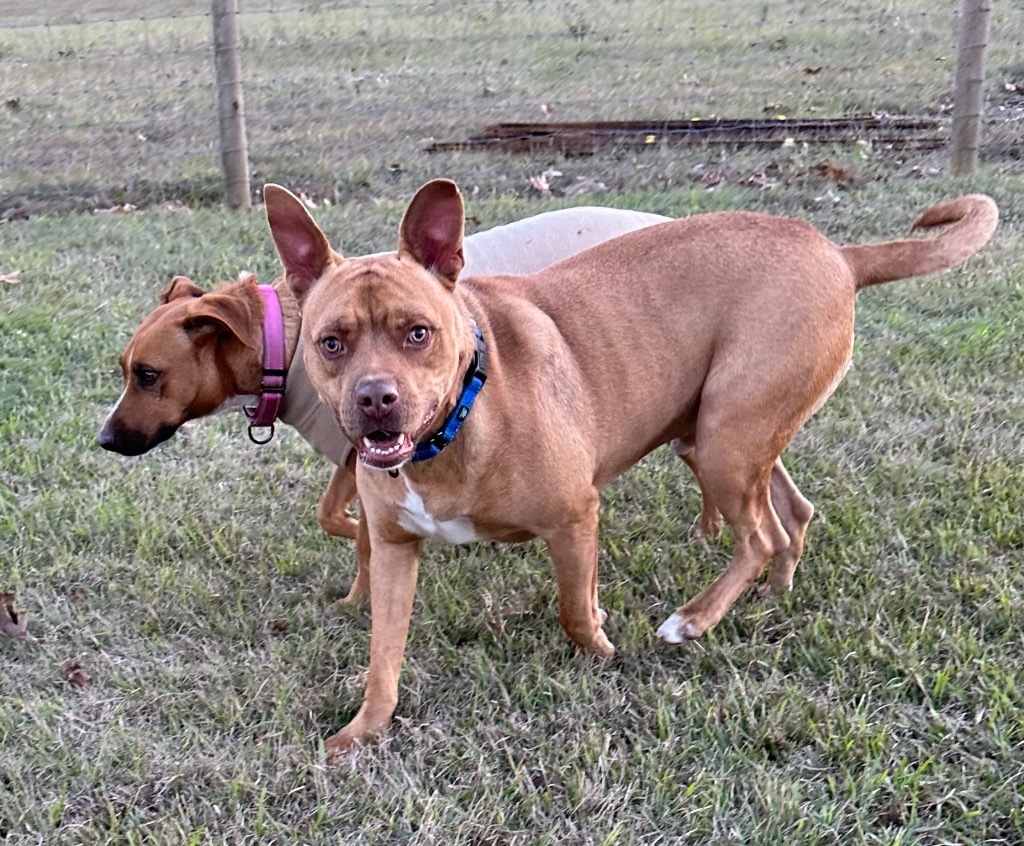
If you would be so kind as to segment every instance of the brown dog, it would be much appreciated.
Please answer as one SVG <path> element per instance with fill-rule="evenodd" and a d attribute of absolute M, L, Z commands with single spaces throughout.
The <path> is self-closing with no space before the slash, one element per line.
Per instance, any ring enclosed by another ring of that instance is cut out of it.
<path fill-rule="evenodd" d="M 290 285 L 302 307 L 304 353 L 310 380 L 358 452 L 357 478 L 368 530 L 372 620 L 369 675 L 364 701 L 354 720 L 325 744 L 332 755 L 372 738 L 388 725 L 394 710 L 423 540 L 546 540 L 556 568 L 561 625 L 576 645 L 599 655 L 611 654 L 597 592 L 599 489 L 665 442 L 690 456 L 706 495 L 733 529 L 735 547 L 730 565 L 706 590 L 673 612 L 657 633 L 672 644 L 703 635 L 769 565 L 769 588 L 789 588 L 812 510 L 778 462 L 781 450 L 838 385 L 851 360 L 855 293 L 863 287 L 944 269 L 965 260 L 988 241 L 997 224 L 997 208 L 987 196 L 965 196 L 931 207 L 913 228 L 949 227 L 928 239 L 839 248 L 805 222 L 744 212 L 713 213 L 661 224 L 604 243 L 529 277 L 461 277 L 463 205 L 455 184 L 439 179 L 419 190 L 402 220 L 397 255 L 347 260 L 334 251 L 301 202 L 281 187 L 268 185 L 264 194 L 271 230 Z"/>
<path fill-rule="evenodd" d="M 261 385 L 265 311 L 254 276 L 244 274 L 208 293 L 183 276 L 175 277 L 160 297 L 160 303 L 142 322 L 120 357 L 125 388 L 101 429 L 98 440 L 103 448 L 125 455 L 139 455 L 170 438 L 187 421 L 228 408 L 237 410 L 255 403 Z M 529 273 L 618 235 L 670 219 L 652 213 L 597 207 L 580 207 L 547 212 L 480 232 L 465 239 L 467 268 L 477 273 Z M 355 538 L 358 526 L 347 511 L 356 493 L 353 449 L 340 430 L 333 411 L 322 406 L 309 383 L 301 355 L 297 355 L 300 317 L 297 305 L 282 278 L 273 282 L 283 310 L 284 366 L 288 369 L 279 419 L 292 426 L 319 452 L 337 465 L 316 514 L 323 529 L 332 535 Z M 365 574 L 361 569 L 344 604 L 361 600 L 369 590 Z"/>

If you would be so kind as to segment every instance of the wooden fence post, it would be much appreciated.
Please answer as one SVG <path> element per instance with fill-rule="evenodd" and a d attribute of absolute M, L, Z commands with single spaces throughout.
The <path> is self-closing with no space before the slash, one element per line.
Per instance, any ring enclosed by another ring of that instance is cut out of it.
<path fill-rule="evenodd" d="M 985 54 L 988 37 L 991 0 L 962 0 L 960 18 L 950 157 L 951 172 L 955 175 L 969 175 L 975 171 L 978 161 L 984 100 Z"/>
<path fill-rule="evenodd" d="M 251 206 L 251 198 L 242 83 L 241 55 L 238 20 L 238 0 L 212 0 L 212 10 L 214 37 L 214 53 L 218 100 L 218 109 L 222 162 L 225 178 L 227 203 L 234 208 Z"/>

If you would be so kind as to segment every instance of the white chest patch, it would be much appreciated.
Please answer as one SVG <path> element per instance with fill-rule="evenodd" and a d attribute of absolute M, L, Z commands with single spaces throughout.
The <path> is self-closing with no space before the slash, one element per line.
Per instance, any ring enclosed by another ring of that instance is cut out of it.
<path fill-rule="evenodd" d="M 470 543 L 481 540 L 474 527 L 471 518 L 461 517 L 445 520 L 438 520 L 427 512 L 423 499 L 411 486 L 406 478 L 404 480 L 408 490 L 405 500 L 398 505 L 397 519 L 400 526 L 412 534 L 430 540 L 459 544 Z"/>

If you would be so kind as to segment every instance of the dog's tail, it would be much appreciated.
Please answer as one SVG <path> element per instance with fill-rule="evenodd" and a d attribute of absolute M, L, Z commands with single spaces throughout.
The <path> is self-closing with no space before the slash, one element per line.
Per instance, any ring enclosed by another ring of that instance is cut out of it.
<path fill-rule="evenodd" d="M 841 247 L 842 252 L 853 272 L 858 290 L 865 287 L 905 278 L 923 275 L 955 266 L 965 260 L 987 243 L 995 230 L 998 220 L 998 209 L 994 201 L 986 195 L 970 194 L 941 202 L 927 209 L 914 224 L 911 230 L 931 229 L 949 224 L 946 229 L 928 238 L 900 240 L 883 243 Z"/>

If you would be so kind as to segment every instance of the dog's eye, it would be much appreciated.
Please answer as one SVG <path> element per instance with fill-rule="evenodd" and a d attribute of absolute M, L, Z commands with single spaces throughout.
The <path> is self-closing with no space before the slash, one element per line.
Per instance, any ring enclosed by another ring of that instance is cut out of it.
<path fill-rule="evenodd" d="M 155 385 L 160 375 L 159 371 L 146 368 L 138 368 L 135 372 L 136 381 L 141 388 L 149 388 Z"/>
<path fill-rule="evenodd" d="M 409 333 L 407 339 L 407 345 L 415 347 L 422 347 L 426 345 L 430 338 L 430 329 L 424 326 L 415 326 Z"/>
<path fill-rule="evenodd" d="M 324 355 L 329 358 L 337 357 L 344 352 L 344 346 L 337 336 L 328 336 L 320 339 L 320 347 Z"/>

